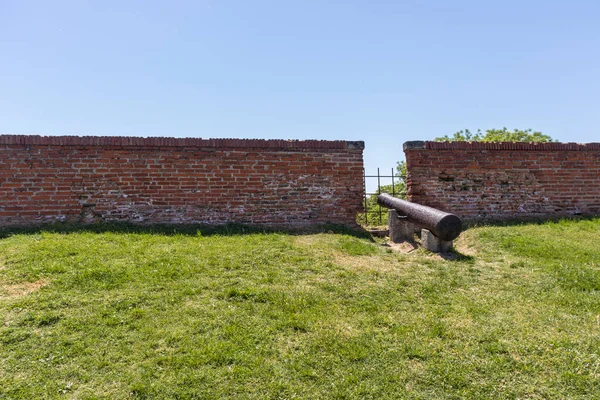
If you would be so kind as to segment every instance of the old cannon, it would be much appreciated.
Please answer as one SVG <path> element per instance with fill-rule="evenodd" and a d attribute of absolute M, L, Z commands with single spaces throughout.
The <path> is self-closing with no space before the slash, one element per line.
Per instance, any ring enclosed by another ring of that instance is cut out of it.
<path fill-rule="evenodd" d="M 377 200 L 379 205 L 386 207 L 390 209 L 389 217 L 390 233 L 390 237 L 393 242 L 404 240 L 411 240 L 414 233 L 414 225 L 423 230 L 422 235 L 422 241 L 425 247 L 433 251 L 447 251 L 452 245 L 452 241 L 458 237 L 462 230 L 462 221 L 458 216 L 430 207 L 410 202 L 393 197 L 387 194 L 380 194 Z M 435 237 L 429 237 L 432 233 Z"/>

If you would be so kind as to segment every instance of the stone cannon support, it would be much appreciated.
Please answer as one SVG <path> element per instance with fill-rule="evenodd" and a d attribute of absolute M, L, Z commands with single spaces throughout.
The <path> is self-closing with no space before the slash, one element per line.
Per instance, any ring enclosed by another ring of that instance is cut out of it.
<path fill-rule="evenodd" d="M 408 221 L 406 217 L 400 216 L 397 211 L 393 209 L 388 209 L 388 218 L 389 234 L 391 242 L 396 243 L 404 242 L 405 241 L 414 242 L 415 226 L 412 222 Z"/>

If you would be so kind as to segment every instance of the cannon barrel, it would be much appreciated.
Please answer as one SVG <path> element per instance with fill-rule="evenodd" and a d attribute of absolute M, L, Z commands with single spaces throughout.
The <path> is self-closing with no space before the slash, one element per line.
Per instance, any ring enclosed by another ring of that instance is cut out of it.
<path fill-rule="evenodd" d="M 405 216 L 407 220 L 427 229 L 440 239 L 446 241 L 451 241 L 458 237 L 462 230 L 462 221 L 458 216 L 430 207 L 410 202 L 393 197 L 387 194 L 380 194 L 377 199 L 379 205 L 396 210 L 401 216 Z"/>

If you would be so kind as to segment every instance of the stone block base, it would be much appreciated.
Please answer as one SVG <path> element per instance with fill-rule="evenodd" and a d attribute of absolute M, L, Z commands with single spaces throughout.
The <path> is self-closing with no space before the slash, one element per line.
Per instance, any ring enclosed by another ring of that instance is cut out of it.
<path fill-rule="evenodd" d="M 404 218 L 400 217 L 397 211 L 393 209 L 388 209 L 388 219 L 389 233 L 390 241 L 394 243 L 399 243 L 408 241 L 412 242 L 414 241 L 415 225 Z"/>
<path fill-rule="evenodd" d="M 453 245 L 453 241 L 444 241 L 440 239 L 433 234 L 427 229 L 422 229 L 421 234 L 421 242 L 423 246 L 430 251 L 438 253 L 446 253 L 451 249 Z"/>

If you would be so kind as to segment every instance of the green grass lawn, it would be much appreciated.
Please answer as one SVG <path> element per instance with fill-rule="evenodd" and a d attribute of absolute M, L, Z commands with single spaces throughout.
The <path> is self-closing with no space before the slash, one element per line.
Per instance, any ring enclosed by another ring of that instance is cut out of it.
<path fill-rule="evenodd" d="M 457 242 L 457 260 L 445 260 L 422 249 L 403 255 L 368 239 L 337 233 L 301 235 L 226 232 L 218 234 L 137 230 L 41 232 L 0 235 L 0 398 L 161 398 L 350 399 L 529 398 L 600 398 L 600 219 L 468 229 Z"/>

